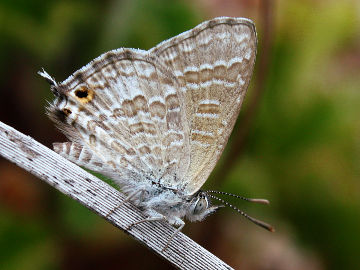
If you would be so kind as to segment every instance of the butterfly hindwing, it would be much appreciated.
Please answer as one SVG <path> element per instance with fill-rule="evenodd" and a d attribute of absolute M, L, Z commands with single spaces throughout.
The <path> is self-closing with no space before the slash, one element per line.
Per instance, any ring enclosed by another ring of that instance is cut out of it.
<path fill-rule="evenodd" d="M 57 88 L 60 95 L 50 108 L 50 115 L 64 132 L 72 141 L 79 142 L 96 154 L 107 166 L 111 166 L 121 179 L 113 179 L 120 183 L 124 181 L 145 181 L 150 178 L 172 187 L 177 177 L 184 177 L 189 165 L 188 147 L 189 143 L 189 128 L 187 124 L 182 95 L 179 91 L 178 82 L 174 76 L 149 56 L 145 51 L 126 49 L 120 49 L 105 53 L 58 85 Z"/>

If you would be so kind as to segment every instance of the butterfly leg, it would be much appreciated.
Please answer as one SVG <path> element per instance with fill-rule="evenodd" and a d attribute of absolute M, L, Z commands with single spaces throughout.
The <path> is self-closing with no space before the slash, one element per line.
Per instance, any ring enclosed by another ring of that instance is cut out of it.
<path fill-rule="evenodd" d="M 165 220 L 165 217 L 163 216 L 155 216 L 153 217 L 149 217 L 145 219 L 135 222 L 131 224 L 127 227 L 127 230 L 130 230 L 132 227 L 142 223 L 147 222 L 158 221 Z"/>
<path fill-rule="evenodd" d="M 128 226 L 127 230 L 131 229 L 132 227 L 142 223 L 147 222 L 157 221 L 166 220 L 166 217 L 163 215 L 159 213 L 154 210 L 150 209 L 149 209 L 144 212 L 144 214 L 148 217 L 146 218 L 133 223 Z"/>
<path fill-rule="evenodd" d="M 176 230 L 171 236 L 162 250 L 163 253 L 166 250 L 170 243 L 177 234 L 182 230 L 185 225 L 185 222 L 179 218 L 176 218 L 176 220 L 169 222 L 173 225 L 178 226 L 178 228 Z"/>
<path fill-rule="evenodd" d="M 106 216 L 105 217 L 107 218 L 123 205 L 125 203 L 129 201 L 134 197 L 140 193 L 142 193 L 146 190 L 144 189 L 140 189 L 136 190 L 130 194 L 127 198 L 120 203 L 115 208 L 108 212 Z"/>

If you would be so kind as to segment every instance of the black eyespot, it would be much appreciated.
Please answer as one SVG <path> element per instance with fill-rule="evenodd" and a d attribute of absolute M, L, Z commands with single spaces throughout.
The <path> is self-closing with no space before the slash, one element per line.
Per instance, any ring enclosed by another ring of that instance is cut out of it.
<path fill-rule="evenodd" d="M 69 109 L 65 108 L 61 110 L 57 108 L 50 112 L 51 116 L 54 117 L 57 121 L 61 122 L 65 122 L 67 117 L 73 112 Z"/>
<path fill-rule="evenodd" d="M 69 109 L 65 108 L 63 109 L 63 113 L 67 116 L 68 116 L 73 112 Z"/>
<path fill-rule="evenodd" d="M 86 98 L 88 95 L 88 90 L 84 88 L 78 90 L 76 90 L 75 95 L 79 98 Z"/>

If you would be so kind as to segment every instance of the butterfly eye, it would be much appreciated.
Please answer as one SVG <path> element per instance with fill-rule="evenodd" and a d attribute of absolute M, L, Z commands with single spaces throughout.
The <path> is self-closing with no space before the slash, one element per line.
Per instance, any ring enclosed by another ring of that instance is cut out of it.
<path fill-rule="evenodd" d="M 193 212 L 195 214 L 199 214 L 203 212 L 203 211 L 207 209 L 208 205 L 208 203 L 206 199 L 207 198 L 199 198 L 196 203 L 196 205 Z"/>

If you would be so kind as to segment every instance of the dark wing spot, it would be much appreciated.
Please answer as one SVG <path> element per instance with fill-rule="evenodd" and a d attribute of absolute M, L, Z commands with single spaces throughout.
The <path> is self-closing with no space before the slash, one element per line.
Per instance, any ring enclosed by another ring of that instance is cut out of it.
<path fill-rule="evenodd" d="M 82 86 L 75 90 L 75 96 L 80 103 L 85 104 L 89 102 L 93 99 L 94 95 L 94 91 L 90 88 L 83 86 Z"/>
<path fill-rule="evenodd" d="M 123 53 L 124 57 L 124 59 L 129 59 L 130 61 L 133 57 L 133 53 L 131 51 L 127 50 L 126 49 Z"/>
<path fill-rule="evenodd" d="M 74 74 L 74 79 L 78 81 L 80 83 L 82 83 L 86 81 L 86 79 L 85 75 L 81 72 L 76 73 L 78 74 Z"/>
<path fill-rule="evenodd" d="M 62 110 L 61 110 L 57 108 L 51 111 L 50 112 L 50 118 L 51 116 L 54 120 L 65 123 L 67 117 L 72 113 L 70 109 L 65 108 Z"/>
<path fill-rule="evenodd" d="M 86 88 L 82 88 L 78 90 L 76 90 L 75 95 L 79 98 L 86 98 L 88 95 L 88 90 Z"/>
<path fill-rule="evenodd" d="M 70 109 L 66 108 L 65 109 L 64 107 L 63 112 L 66 116 L 69 116 L 72 112 Z"/>
<path fill-rule="evenodd" d="M 109 63 L 111 63 L 115 62 L 117 58 L 116 54 L 112 52 L 109 52 L 106 54 L 106 58 Z"/>
<path fill-rule="evenodd" d="M 232 19 L 234 18 L 230 18 L 226 20 L 226 23 L 230 25 L 234 25 L 237 24 L 236 20 Z"/>
<path fill-rule="evenodd" d="M 218 23 L 216 21 L 212 20 L 208 22 L 208 28 L 212 28 Z"/>

